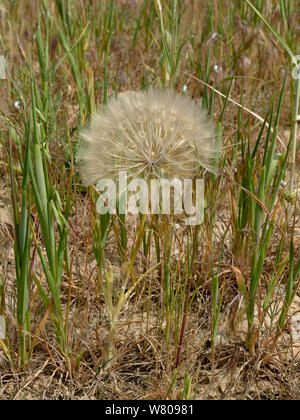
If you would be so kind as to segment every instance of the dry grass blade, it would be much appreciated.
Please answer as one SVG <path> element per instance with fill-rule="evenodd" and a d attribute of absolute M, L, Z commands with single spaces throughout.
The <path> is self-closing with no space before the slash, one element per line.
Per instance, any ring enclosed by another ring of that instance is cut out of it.
<path fill-rule="evenodd" d="M 232 103 L 236 106 L 253 116 L 263 124 L 265 120 L 259 115 L 253 111 L 252 111 L 243 105 L 232 99 L 233 98 L 227 97 L 228 101 Z M 226 95 L 225 95 L 221 92 L 204 81 L 191 74 L 187 72 L 183 72 L 183 73 L 204 85 L 220 96 L 226 99 Z M 278 135 L 277 137 L 284 150 L 286 150 L 286 146 L 283 141 Z M 268 128 L 269 127 L 268 123 L 266 123 L 266 127 Z M 273 128 L 272 131 L 273 133 Z"/>

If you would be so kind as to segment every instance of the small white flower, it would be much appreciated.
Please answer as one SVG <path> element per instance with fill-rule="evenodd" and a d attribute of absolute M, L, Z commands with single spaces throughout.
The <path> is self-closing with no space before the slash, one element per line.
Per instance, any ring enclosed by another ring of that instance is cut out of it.
<path fill-rule="evenodd" d="M 18 110 L 21 108 L 20 102 L 18 101 L 17 100 L 14 104 L 15 109 Z"/>
<path fill-rule="evenodd" d="M 213 69 L 215 73 L 218 73 L 219 71 L 219 66 L 218 65 L 214 65 Z"/>
<path fill-rule="evenodd" d="M 184 94 L 185 93 L 189 90 L 188 89 L 187 85 L 184 85 L 182 91 L 183 89 Z"/>

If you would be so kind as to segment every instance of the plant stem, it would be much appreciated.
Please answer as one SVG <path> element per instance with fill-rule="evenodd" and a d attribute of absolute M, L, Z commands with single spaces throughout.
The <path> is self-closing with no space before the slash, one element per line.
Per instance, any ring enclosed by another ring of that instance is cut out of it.
<path fill-rule="evenodd" d="M 300 79 L 299 77 L 296 81 L 296 93 L 295 97 L 294 114 L 293 122 L 292 141 L 292 165 L 291 170 L 290 187 L 290 191 L 293 191 L 294 187 L 294 183 L 296 167 L 296 160 L 297 138 L 298 124 L 297 119 L 299 110 L 300 90 Z"/>

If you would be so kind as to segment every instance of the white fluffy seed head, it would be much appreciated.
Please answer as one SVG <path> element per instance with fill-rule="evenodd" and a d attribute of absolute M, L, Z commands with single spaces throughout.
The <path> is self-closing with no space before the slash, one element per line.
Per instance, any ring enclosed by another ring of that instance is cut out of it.
<path fill-rule="evenodd" d="M 115 99 L 112 99 L 97 112 L 92 115 L 90 123 L 80 134 L 81 139 L 78 150 L 77 159 L 82 177 L 85 185 L 95 184 L 101 179 L 107 178 L 116 180 L 120 171 L 127 171 L 129 177 L 143 177 L 147 179 L 154 176 L 159 178 L 171 176 L 181 178 L 193 177 L 198 174 L 201 166 L 210 171 L 214 171 L 220 151 L 220 145 L 217 140 L 215 128 L 204 110 L 199 107 L 192 99 L 185 95 L 181 95 L 172 90 L 151 90 L 143 92 L 130 92 Z"/>

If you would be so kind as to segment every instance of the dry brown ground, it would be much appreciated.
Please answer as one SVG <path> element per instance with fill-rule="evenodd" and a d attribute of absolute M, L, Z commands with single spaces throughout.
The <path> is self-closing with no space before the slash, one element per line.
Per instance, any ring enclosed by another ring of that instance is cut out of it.
<path fill-rule="evenodd" d="M 253 355 L 245 347 L 245 320 L 241 319 L 235 333 L 229 332 L 227 326 L 231 319 L 231 308 L 237 296 L 235 273 L 229 266 L 236 265 L 247 279 L 250 267 L 243 261 L 234 260 L 231 250 L 230 235 L 220 277 L 225 284 L 226 296 L 222 308 L 215 358 L 211 358 L 211 277 L 208 266 L 200 283 L 195 278 L 196 297 L 190 313 L 184 339 L 181 367 L 177 374 L 177 386 L 171 387 L 174 373 L 172 369 L 176 350 L 172 345 L 175 339 L 172 335 L 167 349 L 165 337 L 165 320 L 157 314 L 160 307 L 162 287 L 157 277 L 149 278 L 127 304 L 122 313 L 115 342 L 117 358 L 113 367 L 108 374 L 102 362 L 108 331 L 108 325 L 103 299 L 100 293 L 92 247 L 91 222 L 88 198 L 84 192 L 76 194 L 69 223 L 69 243 L 72 266 L 72 277 L 64 277 L 62 287 L 62 300 L 65 309 L 70 298 L 70 346 L 73 352 L 67 363 L 58 351 L 50 322 L 46 327 L 36 348 L 27 371 L 19 372 L 0 349 L 0 399 L 160 399 L 181 397 L 185 371 L 192 379 L 191 397 L 198 399 L 300 399 L 300 343 L 299 330 L 300 298 L 299 292 L 291 308 L 286 330 L 273 349 L 265 345 L 274 334 L 275 325 L 271 325 L 268 317 L 263 321 L 262 338 Z M 233 43 L 237 51 L 242 40 L 248 39 L 247 48 L 241 52 L 238 74 L 241 78 L 235 81 L 231 95 L 238 100 L 243 91 L 244 104 L 264 117 L 269 104 L 269 100 L 274 92 L 279 92 L 282 81 L 281 69 L 286 65 L 286 58 L 263 29 L 251 34 L 251 29 L 237 18 Z M 7 170 L 7 156 L 0 147 L 0 273 L 5 287 L 6 307 L 12 356 L 17 360 L 16 292 L 13 249 L 14 235 Z M 128 55 L 129 35 L 118 33 L 112 43 L 112 54 L 110 62 L 110 95 L 117 89 L 123 91 L 140 88 L 142 76 L 150 79 L 160 66 L 156 49 L 144 56 L 143 39 L 138 45 L 134 55 Z M 66 121 L 70 131 L 76 124 L 77 105 L 73 79 L 64 76 L 59 75 L 54 88 L 63 90 L 64 98 L 58 113 L 58 121 L 63 125 Z M 196 80 L 187 76 L 183 71 L 194 72 L 187 55 L 207 54 L 212 42 L 209 38 L 202 43 L 199 34 L 195 40 L 195 51 L 188 47 L 178 82 L 179 90 L 186 83 L 192 96 L 200 98 L 204 87 Z M 224 126 L 224 145 L 234 144 L 237 119 L 236 108 L 231 104 L 226 112 Z M 14 33 L 11 28 L 7 34 L 12 70 L 17 72 L 23 62 Z M 279 134 L 286 144 L 290 127 L 290 86 L 284 100 Z M 215 86 L 226 76 L 231 74 L 226 56 L 232 54 L 225 41 L 223 56 L 212 57 L 212 66 L 224 59 L 222 70 L 208 82 Z M 87 56 L 96 81 L 103 80 L 103 68 L 99 68 L 96 55 L 97 44 L 94 39 L 90 44 Z M 121 274 L 122 266 L 116 252 L 113 234 L 108 241 L 107 257 L 117 278 Z M 6 100 L 1 100 L 1 109 L 21 125 L 21 118 L 13 106 L 14 99 L 5 86 Z M 20 43 L 33 46 L 33 31 L 27 29 L 25 19 L 17 25 Z M 45 309 L 38 298 L 32 313 L 32 331 L 36 328 L 44 315 Z M 55 138 L 53 154 L 54 161 L 60 169 L 64 158 L 59 142 Z M 217 222 L 219 232 L 214 233 L 219 239 L 229 220 L 229 213 L 225 209 Z M 62 53 L 56 46 L 58 40 L 54 38 L 52 54 L 57 60 Z M 35 258 L 34 269 L 40 279 L 44 280 L 40 264 Z M 263 274 L 266 280 L 272 271 L 271 251 L 270 261 Z M 219 116 L 222 100 L 216 97 L 215 116 Z M 30 9 L 26 15 L 29 21 L 35 22 L 35 12 Z M 295 233 L 298 259 L 300 230 Z M 96 102 L 101 103 L 102 89 L 97 89 Z M 278 288 L 278 306 L 282 301 L 283 289 Z M 131 13 L 137 13 L 136 2 L 130 2 Z M 199 252 L 199 267 L 202 263 L 205 245 Z M 262 44 L 267 53 L 257 61 Z M 191 20 L 188 13 L 182 26 L 187 27 Z M 34 68 L 38 74 L 37 56 L 34 56 Z M 205 16 L 198 11 L 201 22 L 205 22 Z M 242 78 L 246 75 L 252 82 L 245 83 Z M 273 15 L 273 23 L 278 25 L 278 18 Z M 2 28 L 7 28 L 5 21 L 1 21 Z M 173 257 L 180 259 L 176 251 Z M 8 138 L 4 128 L 3 137 Z M 274 57 L 278 64 L 274 67 Z M 76 135 L 71 140 L 76 143 Z"/>

